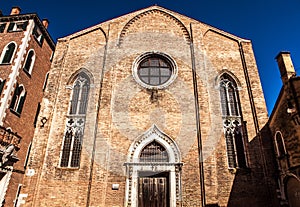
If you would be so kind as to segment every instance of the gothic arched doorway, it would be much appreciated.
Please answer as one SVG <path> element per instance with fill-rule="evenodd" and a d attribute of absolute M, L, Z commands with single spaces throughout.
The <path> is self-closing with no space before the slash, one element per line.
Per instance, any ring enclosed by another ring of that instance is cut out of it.
<path fill-rule="evenodd" d="M 181 167 L 179 150 L 175 142 L 169 137 L 163 133 L 154 125 L 145 133 L 136 140 L 131 146 L 129 152 L 128 161 L 125 165 L 127 170 L 126 195 L 126 201 L 125 206 L 138 207 L 150 207 L 154 206 L 167 207 L 176 207 L 177 203 L 179 203 L 181 199 L 181 190 L 180 179 Z"/>

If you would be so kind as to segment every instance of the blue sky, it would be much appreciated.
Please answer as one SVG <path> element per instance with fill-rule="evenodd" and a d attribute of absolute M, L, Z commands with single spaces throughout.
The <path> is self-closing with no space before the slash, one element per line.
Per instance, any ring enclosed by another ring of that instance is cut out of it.
<path fill-rule="evenodd" d="M 46 18 L 50 21 L 49 32 L 54 40 L 68 35 L 83 29 L 113 18 L 156 4 L 211 25 L 218 28 L 243 38 L 250 39 L 252 42 L 267 105 L 270 114 L 282 85 L 277 64 L 274 58 L 281 51 L 290 51 L 296 72 L 300 75 L 300 0 L 204 0 L 141 0 L 115 0 L 103 1 L 81 0 L 82 1 L 71 0 L 1 0 L 0 5 L 0 9 L 4 15 L 9 15 L 12 6 L 18 6 L 22 9 L 22 13 L 37 13 L 41 19 Z"/>

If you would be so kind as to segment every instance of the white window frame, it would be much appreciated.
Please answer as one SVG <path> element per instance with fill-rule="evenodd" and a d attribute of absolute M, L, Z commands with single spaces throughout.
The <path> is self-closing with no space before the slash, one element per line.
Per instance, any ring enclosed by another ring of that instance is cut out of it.
<path fill-rule="evenodd" d="M 137 57 L 133 64 L 132 69 L 132 74 L 137 83 L 141 86 L 148 89 L 163 89 L 167 87 L 176 79 L 178 71 L 178 68 L 176 63 L 174 59 L 170 56 L 164 53 L 158 52 L 147 52 Z M 150 85 L 142 81 L 139 76 L 138 72 L 139 66 L 142 62 L 144 60 L 147 58 L 151 57 L 154 56 L 161 57 L 161 59 L 163 59 L 167 60 L 170 65 L 171 69 L 171 75 L 169 79 L 164 83 L 160 85 Z"/>
<path fill-rule="evenodd" d="M 25 61 L 24 62 L 23 69 L 26 73 L 31 74 L 32 72 L 36 57 L 35 51 L 32 49 L 30 49 L 27 54 L 26 57 Z M 31 53 L 29 52 L 33 52 L 33 54 L 30 66 L 28 72 L 25 68 L 25 66 L 27 62 L 29 54 Z"/>
<path fill-rule="evenodd" d="M 23 25 L 27 22 L 25 21 L 19 21 L 15 22 L 12 22 L 14 25 L 12 29 L 7 32 L 15 32 L 24 31 L 27 29 L 23 29 Z M 27 25 L 28 27 L 28 22 Z"/>
<path fill-rule="evenodd" d="M 23 90 L 22 91 L 18 96 L 13 106 L 14 107 L 10 107 L 11 109 L 12 110 L 18 114 L 20 114 L 18 111 L 20 104 L 21 98 L 25 96 L 26 92 L 26 90 L 23 84 L 21 84 L 17 86 L 19 89 L 19 87 L 23 87 Z M 15 89 L 16 90 L 18 88 L 15 88 Z M 23 106 L 21 107 L 24 107 L 24 103 Z M 15 93 L 14 94 L 15 96 Z M 25 100 L 24 101 L 25 103 Z"/>
<path fill-rule="evenodd" d="M 281 157 L 287 154 L 286 148 L 282 133 L 280 132 L 282 131 L 276 131 L 274 138 L 275 140 L 274 144 L 275 142 L 276 153 L 278 157 Z M 282 143 L 284 151 L 284 155 L 280 154 L 280 153 L 277 140 L 277 135 L 280 134 L 280 136 Z"/>
<path fill-rule="evenodd" d="M 16 42 L 12 41 L 13 42 L 10 42 L 6 45 L 2 51 L 0 59 L 0 64 L 11 64 L 13 59 L 14 59 L 15 54 L 17 49 L 17 45 Z M 3 63 L 3 60 L 6 53 L 7 50 L 8 52 L 8 47 L 10 44 L 14 44 L 15 46 L 14 52 L 13 53 L 11 57 L 9 62 L 7 63 Z"/>

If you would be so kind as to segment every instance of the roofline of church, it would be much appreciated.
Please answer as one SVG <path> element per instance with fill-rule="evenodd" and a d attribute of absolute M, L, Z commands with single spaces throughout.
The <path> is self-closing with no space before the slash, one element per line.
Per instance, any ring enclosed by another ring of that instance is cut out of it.
<path fill-rule="evenodd" d="M 124 16 L 137 12 L 143 13 L 144 12 L 151 9 L 157 9 L 168 13 L 173 16 L 175 14 L 181 17 L 187 18 L 193 21 L 207 26 L 211 28 L 204 32 L 205 33 L 210 30 L 217 33 L 221 34 L 224 36 L 239 42 L 251 42 L 251 40 L 239 37 L 209 24 L 203 22 L 190 17 L 171 10 L 165 8 L 157 5 L 153 5 L 148 7 L 147 7 L 133 11 L 118 16 L 107 20 L 102 22 L 86 28 L 66 36 L 59 38 L 58 37 L 58 41 L 66 41 L 66 40 L 75 38 L 82 35 L 96 30 L 101 28 L 101 30 L 104 30 L 100 27 L 105 23 L 111 21 L 113 21 Z M 194 22 L 190 22 L 191 24 Z"/>

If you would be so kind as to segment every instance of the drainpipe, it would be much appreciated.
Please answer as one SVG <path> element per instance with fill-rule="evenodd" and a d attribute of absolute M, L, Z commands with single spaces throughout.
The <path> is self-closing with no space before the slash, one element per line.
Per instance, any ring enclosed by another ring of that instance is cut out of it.
<path fill-rule="evenodd" d="M 192 24 L 191 22 L 190 24 L 190 31 L 191 35 L 190 44 L 191 57 L 192 69 L 193 85 L 194 93 L 195 104 L 196 120 L 197 133 L 198 149 L 199 163 L 200 179 L 201 201 L 202 207 L 205 207 L 206 205 L 205 192 L 204 173 L 203 155 L 202 144 L 201 132 L 200 119 L 199 104 L 197 82 L 197 78 L 195 62 L 195 58 L 193 41 Z"/>
<path fill-rule="evenodd" d="M 263 165 L 263 171 L 265 184 L 267 185 L 267 189 L 268 195 L 270 199 L 272 198 L 272 194 L 271 194 L 269 185 L 269 181 L 267 177 L 267 167 L 265 153 L 264 153 L 262 137 L 260 131 L 260 129 L 255 106 L 254 99 L 252 91 L 251 84 L 248 72 L 248 70 L 241 41 L 238 41 L 239 49 L 242 63 L 248 92 L 249 96 L 250 104 L 253 117 L 256 134 L 259 141 L 260 145 L 259 149 L 261 154 Z M 274 205 L 270 204 L 269 204 L 270 207 Z"/>

